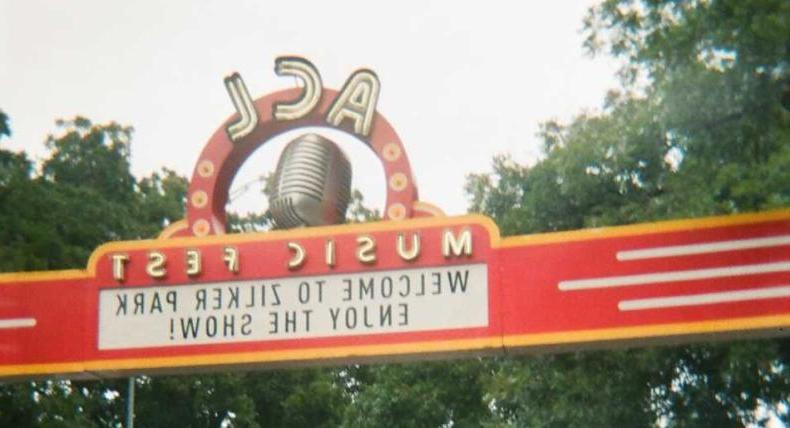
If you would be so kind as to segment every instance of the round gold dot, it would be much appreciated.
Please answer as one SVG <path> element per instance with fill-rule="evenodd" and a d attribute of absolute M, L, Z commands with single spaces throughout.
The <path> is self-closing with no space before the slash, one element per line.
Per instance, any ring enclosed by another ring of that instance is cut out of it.
<path fill-rule="evenodd" d="M 406 214 L 406 210 L 404 205 L 400 203 L 394 203 L 388 207 L 387 212 L 388 217 L 392 220 L 400 220 L 404 219 Z"/>
<path fill-rule="evenodd" d="M 389 180 L 389 185 L 391 189 L 398 192 L 403 190 L 408 186 L 409 181 L 405 174 L 399 172 L 392 175 Z"/>
<path fill-rule="evenodd" d="M 201 237 L 208 235 L 210 229 L 210 225 L 208 221 L 204 219 L 198 219 L 193 225 L 192 230 L 195 236 Z"/>
<path fill-rule="evenodd" d="M 383 158 L 389 162 L 395 162 L 400 158 L 401 154 L 401 149 L 399 145 L 395 143 L 388 143 L 383 147 L 382 154 Z"/>
<path fill-rule="evenodd" d="M 208 199 L 208 197 L 205 191 L 200 190 L 193 193 L 190 198 L 192 205 L 196 208 L 202 208 L 206 206 Z"/>
<path fill-rule="evenodd" d="M 202 160 L 198 165 L 197 170 L 199 175 L 204 178 L 207 178 L 212 176 L 214 172 L 214 163 L 209 160 Z"/>

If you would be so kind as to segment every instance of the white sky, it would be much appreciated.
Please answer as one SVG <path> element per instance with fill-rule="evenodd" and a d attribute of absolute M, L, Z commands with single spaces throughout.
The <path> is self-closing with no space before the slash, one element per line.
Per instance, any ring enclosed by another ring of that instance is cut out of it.
<path fill-rule="evenodd" d="M 55 131 L 54 120 L 80 114 L 98 123 L 112 120 L 135 127 L 132 149 L 132 171 L 140 177 L 165 166 L 189 177 L 206 140 L 234 110 L 221 79 L 235 70 L 240 72 L 254 98 L 295 85 L 294 79 L 277 77 L 272 70 L 276 56 L 301 55 L 312 61 L 320 71 L 325 87 L 340 88 L 352 70 L 366 66 L 378 73 L 382 86 L 378 109 L 394 126 L 406 146 L 422 199 L 442 207 L 449 214 L 464 214 L 468 205 L 462 189 L 466 173 L 489 171 L 493 154 L 510 152 L 518 162 L 532 162 L 539 153 L 538 123 L 551 118 L 566 120 L 585 109 L 599 108 L 606 90 L 615 86 L 615 63 L 605 58 L 590 59 L 582 53 L 581 20 L 591 1 L 454 2 L 288 1 L 198 2 L 185 0 L 153 2 L 88 0 L 67 2 L 0 0 L 0 108 L 10 115 L 13 135 L 3 148 L 26 151 L 38 160 L 43 156 L 45 134 Z M 351 157 L 355 187 L 363 191 L 372 206 L 383 208 L 385 188 L 379 164 L 367 148 L 338 133 L 329 133 Z M 244 166 L 233 187 L 272 169 L 289 134 L 260 149 Z M 263 209 L 264 201 L 255 188 L 232 207 L 243 211 Z"/>

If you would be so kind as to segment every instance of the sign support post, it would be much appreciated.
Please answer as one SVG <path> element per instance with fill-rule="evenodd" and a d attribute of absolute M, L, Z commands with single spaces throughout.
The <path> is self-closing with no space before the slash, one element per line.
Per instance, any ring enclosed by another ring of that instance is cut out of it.
<path fill-rule="evenodd" d="M 128 379 L 127 390 L 126 415 L 126 421 L 125 428 L 134 428 L 134 419 L 135 397 L 135 383 L 136 377 L 131 375 Z"/>

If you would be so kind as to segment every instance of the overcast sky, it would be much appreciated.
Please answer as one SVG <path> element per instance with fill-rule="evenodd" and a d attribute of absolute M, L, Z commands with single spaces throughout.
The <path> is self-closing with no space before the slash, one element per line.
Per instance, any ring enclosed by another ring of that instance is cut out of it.
<path fill-rule="evenodd" d="M 165 166 L 190 177 L 197 157 L 209 137 L 234 110 L 221 79 L 235 70 L 241 73 L 254 98 L 296 84 L 292 78 L 280 78 L 272 72 L 276 56 L 300 54 L 317 65 L 326 88 L 340 88 L 350 73 L 359 67 L 373 68 L 383 84 L 377 109 L 395 126 L 407 149 L 422 199 L 442 207 L 449 214 L 464 214 L 467 204 L 462 188 L 466 173 L 488 171 L 494 154 L 509 153 L 519 162 L 533 162 L 539 153 L 538 123 L 554 117 L 566 121 L 581 111 L 598 109 L 606 90 L 615 86 L 615 64 L 606 58 L 589 59 L 582 50 L 581 22 L 590 1 L 457 2 L 287 1 L 276 2 L 170 1 L 0 1 L 0 108 L 10 115 L 13 136 L 3 147 L 26 151 L 38 160 L 43 156 L 45 135 L 55 130 L 54 120 L 79 114 L 99 123 L 112 120 L 133 126 L 132 171 L 139 177 Z M 380 165 L 366 147 L 339 133 L 329 133 L 351 157 L 355 186 L 363 191 L 373 207 L 384 207 L 385 187 Z M 244 166 L 234 184 L 234 188 L 272 169 L 285 142 L 299 133 L 290 133 L 261 148 Z M 255 186 L 233 206 L 240 211 L 263 209 L 265 202 Z"/>

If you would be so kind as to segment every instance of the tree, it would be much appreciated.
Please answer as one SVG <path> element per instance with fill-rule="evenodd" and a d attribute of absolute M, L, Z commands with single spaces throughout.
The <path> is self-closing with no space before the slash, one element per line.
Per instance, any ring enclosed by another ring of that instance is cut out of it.
<path fill-rule="evenodd" d="M 138 180 L 129 173 L 129 147 L 133 129 L 113 123 L 97 125 L 84 118 L 57 121 L 57 132 L 47 137 L 46 144 L 51 153 L 42 162 L 42 174 L 36 174 L 34 166 L 25 154 L 0 150 L 0 251 L 0 271 L 40 270 L 84 267 L 91 252 L 102 242 L 156 237 L 169 223 L 183 218 L 187 187 L 186 179 L 167 169 Z M 140 377 L 136 379 L 137 391 L 136 420 L 141 427 L 216 427 L 222 424 L 240 427 L 273 426 L 337 426 L 348 398 L 331 368 L 247 374 L 218 374 L 166 377 Z M 125 380 L 79 381 L 47 381 L 0 385 L 0 426 L 120 427 L 124 418 Z M 362 214 L 361 194 L 355 198 Z"/>
<path fill-rule="evenodd" d="M 9 119 L 7 115 L 1 110 L 0 111 L 0 137 L 4 135 L 6 136 L 10 136 L 11 134 L 10 128 L 8 124 Z"/>
<path fill-rule="evenodd" d="M 50 157 L 42 161 L 42 175 L 35 175 L 33 165 L 23 153 L 0 152 L 0 209 L 0 238 L 5 244 L 0 250 L 0 267 L 4 270 L 39 270 L 73 268 L 82 268 L 91 252 L 102 243 L 115 240 L 154 237 L 168 223 L 182 218 L 187 181 L 166 170 L 163 178 L 156 173 L 138 183 L 129 172 L 128 147 L 132 130 L 113 123 L 105 125 L 93 125 L 90 121 L 79 117 L 69 121 L 58 121 L 59 134 L 47 137 L 47 147 L 51 149 Z"/>
<path fill-rule="evenodd" d="M 100 243 L 122 239 L 136 239 L 156 236 L 164 224 L 182 218 L 186 180 L 166 170 L 163 178 L 157 173 L 138 182 L 129 173 L 128 144 L 131 138 L 131 129 L 116 124 L 96 125 L 80 117 L 67 121 L 58 121 L 58 134 L 47 137 L 47 146 L 51 151 L 50 156 L 42 162 L 42 175 L 36 174 L 34 166 L 24 153 L 15 153 L 0 149 L 0 243 L 0 271 L 41 270 L 85 267 L 89 255 Z M 47 380 L 22 384 L 0 385 L 0 426 L 56 426 L 105 427 L 120 426 L 123 413 L 123 403 L 119 393 L 123 386 L 123 381 L 80 382 Z"/>
<path fill-rule="evenodd" d="M 596 52 L 606 51 L 626 60 L 621 71 L 623 89 L 608 96 L 602 114 L 582 114 L 566 126 L 552 121 L 543 125 L 544 158 L 532 167 L 519 166 L 506 157 L 495 158 L 493 174 L 470 175 L 467 184 L 473 210 L 491 215 L 506 234 L 561 230 L 663 219 L 760 210 L 790 205 L 790 132 L 788 111 L 782 104 L 787 76 L 788 5 L 785 1 L 735 2 L 607 1 L 592 9 L 586 21 L 589 48 Z M 789 342 L 781 340 L 564 355 L 507 361 L 493 378 L 492 398 L 499 404 L 495 413 L 504 424 L 555 425 L 641 426 L 661 423 L 670 426 L 740 426 L 750 423 L 766 423 L 755 409 L 772 409 L 787 423 Z"/>
<path fill-rule="evenodd" d="M 350 367 L 341 373 L 349 390 L 351 401 L 345 410 L 342 426 L 353 427 L 380 426 L 403 427 L 445 426 L 468 427 L 480 426 L 489 419 L 489 411 L 484 398 L 486 394 L 486 379 L 491 361 L 477 359 L 468 361 L 418 363 L 364 367 Z"/>

